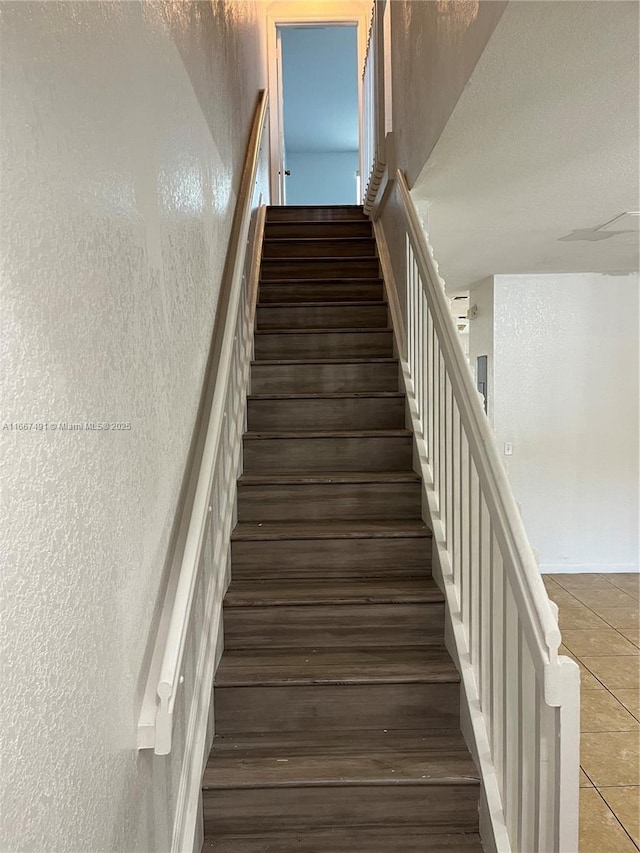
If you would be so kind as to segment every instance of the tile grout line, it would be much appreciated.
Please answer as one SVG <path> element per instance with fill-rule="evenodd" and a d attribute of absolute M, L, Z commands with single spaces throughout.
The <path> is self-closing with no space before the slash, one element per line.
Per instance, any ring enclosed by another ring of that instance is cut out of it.
<path fill-rule="evenodd" d="M 599 574 L 598 577 L 604 580 L 616 589 L 621 591 L 633 598 L 631 594 L 627 592 L 627 590 L 610 580 L 608 576 Z M 637 573 L 632 572 L 628 573 L 629 578 L 633 576 Z M 640 598 L 635 600 L 640 604 Z M 639 587 L 640 589 L 640 582 Z"/>
<path fill-rule="evenodd" d="M 628 837 L 636 849 L 636 850 L 640 850 L 638 846 L 612 808 L 607 802 L 600 790 L 595 785 L 594 788 L 606 807 L 611 813 L 624 832 Z M 630 787 L 628 786 L 605 786 L 608 787 Z"/>
<path fill-rule="evenodd" d="M 616 813 L 606 800 L 601 790 L 594 782 L 581 763 L 580 769 L 600 798 L 606 808 L 613 816 L 615 820 L 629 839 L 636 850 L 640 850 L 640 847 L 628 831 Z M 630 714 L 631 718 L 639 723 L 638 715 L 625 706 L 618 698 L 589 668 L 580 657 L 571 650 L 563 641 L 563 644 L 567 650 L 575 659 L 602 687 L 622 709 Z M 606 618 L 599 613 L 592 607 L 581 601 L 570 591 L 566 589 L 554 580 L 553 584 L 604 622 L 607 627 L 615 631 L 617 635 L 637 647 L 637 644 L 630 640 Z M 602 734 L 621 733 L 617 730 L 602 732 L 587 732 L 581 729 L 581 734 Z M 606 578 L 602 578 L 613 588 L 626 594 L 626 590 L 620 588 Z M 596 655 L 590 657 L 636 657 L 632 654 L 626 655 Z M 602 788 L 617 788 L 640 787 L 632 785 L 607 785 Z M 629 595 L 629 599 L 637 606 L 638 602 Z M 615 689 L 623 690 L 632 688 L 623 686 Z M 547 594 L 553 599 L 552 593 L 547 588 Z M 590 630 L 586 625 L 582 630 Z M 631 734 L 636 730 L 631 730 L 626 732 Z M 581 629 L 575 628 L 568 631 Z M 588 786 L 583 790 L 589 790 Z"/>

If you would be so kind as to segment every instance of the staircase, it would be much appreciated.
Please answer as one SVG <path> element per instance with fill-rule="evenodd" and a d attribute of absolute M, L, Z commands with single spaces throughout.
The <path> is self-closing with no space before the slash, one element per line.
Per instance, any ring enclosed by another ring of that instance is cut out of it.
<path fill-rule="evenodd" d="M 459 731 L 459 676 L 444 647 L 444 599 L 430 575 L 431 538 L 421 516 L 421 483 L 412 466 L 413 440 L 405 425 L 405 406 L 372 228 L 361 207 L 270 207 L 266 222 L 242 476 L 238 483 L 238 522 L 232 538 L 232 580 L 224 604 L 224 652 L 215 680 L 215 738 L 203 781 L 205 849 L 229 853 L 402 853 L 481 851 L 478 829 L 479 777 Z"/>

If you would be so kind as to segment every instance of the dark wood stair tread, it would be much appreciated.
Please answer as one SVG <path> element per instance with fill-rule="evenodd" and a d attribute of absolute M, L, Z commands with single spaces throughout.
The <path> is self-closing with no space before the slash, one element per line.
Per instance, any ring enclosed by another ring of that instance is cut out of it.
<path fill-rule="evenodd" d="M 375 239 L 372 235 L 364 237 L 347 235 L 348 236 L 333 236 L 325 237 L 301 236 L 279 237 L 272 237 L 268 236 L 263 239 L 263 244 L 279 244 L 285 242 L 307 243 L 316 244 L 329 241 L 337 241 L 346 243 L 367 241 L 375 246 Z"/>
<path fill-rule="evenodd" d="M 352 521 L 278 522 L 266 522 L 262 523 L 246 522 L 237 524 L 232 535 L 233 541 L 288 540 L 329 539 L 388 538 L 407 538 L 411 537 L 422 538 L 431 537 L 431 532 L 422 520 Z"/>
<path fill-rule="evenodd" d="M 398 359 L 390 357 L 379 357 L 381 356 L 369 357 L 323 358 L 314 357 L 310 358 L 276 359 L 262 359 L 250 362 L 252 367 L 276 366 L 281 365 L 285 366 L 296 365 L 313 365 L 317 364 L 321 365 L 358 364 L 398 364 Z"/>
<path fill-rule="evenodd" d="M 307 400 L 336 400 L 367 399 L 404 399 L 406 395 L 400 391 L 364 391 L 360 392 L 342 392 L 326 393 L 322 392 L 294 393 L 272 393 L 250 394 L 247 397 L 248 401 L 284 401 Z"/>
<path fill-rule="evenodd" d="M 357 284 L 359 285 L 364 283 L 371 284 L 375 283 L 384 284 L 383 278 L 378 275 L 365 278 L 357 278 L 346 276 L 329 276 L 325 278 L 305 278 L 301 277 L 293 278 L 279 278 L 259 279 L 259 287 L 283 284 L 300 286 L 302 289 L 307 285 L 314 287 L 321 284 L 337 284 L 344 285 Z M 308 259 L 309 260 L 324 260 L 318 258 Z M 272 262 L 277 259 L 268 259 Z"/>
<path fill-rule="evenodd" d="M 346 211 L 352 213 L 362 214 L 362 218 L 368 218 L 364 213 L 363 205 L 359 204 L 303 204 L 293 205 L 288 204 L 284 205 L 267 205 L 267 219 L 273 218 L 274 221 L 280 221 L 277 217 L 287 215 L 290 213 L 296 214 L 297 211 L 311 211 L 314 215 L 325 213 L 332 214 L 338 211 Z M 298 221 L 297 215 L 295 221 Z"/>
<path fill-rule="evenodd" d="M 434 785 L 461 784 L 478 785 L 478 775 L 462 737 L 458 732 L 432 730 L 392 731 L 357 731 L 343 732 L 333 730 L 326 732 L 284 732 L 255 735 L 238 734 L 215 738 L 203 779 L 203 790 L 234 788 L 341 786 L 348 785 Z"/>
<path fill-rule="evenodd" d="M 298 226 L 307 225 L 325 224 L 329 223 L 333 225 L 340 224 L 346 224 L 350 225 L 355 221 L 350 218 L 323 220 L 308 218 L 297 217 L 291 220 L 287 220 L 271 219 L 267 213 L 267 224 L 277 224 L 279 225 L 290 224 Z M 360 221 L 371 222 L 366 216 L 361 220 L 355 220 Z M 301 209 L 308 209 L 309 206 L 297 206 Z M 320 210 L 324 208 L 321 206 L 316 209 Z M 286 206 L 295 209 L 296 206 Z"/>
<path fill-rule="evenodd" d="M 202 851 L 220 853 L 482 853 L 483 849 L 479 835 L 475 833 L 443 833 L 446 827 L 439 827 L 436 835 L 433 827 L 408 827 L 389 826 L 373 828 L 361 827 L 351 829 L 339 827 L 322 830 L 308 830 L 286 833 L 274 833 L 227 836 L 206 839 Z"/>
<path fill-rule="evenodd" d="M 369 238 L 354 237 L 350 235 L 337 238 L 331 237 L 327 238 L 323 237 L 294 237 L 290 238 L 270 237 L 265 237 L 263 242 L 267 243 L 272 242 L 278 242 L 283 240 L 287 241 L 292 240 L 298 240 L 303 242 L 307 241 L 311 242 L 329 239 L 338 239 L 346 241 L 353 240 L 370 239 L 374 244 L 376 239 L 372 236 Z M 351 220 L 342 220 L 350 224 L 351 224 Z M 299 221 L 294 224 L 301 225 Z M 334 220 L 331 224 L 335 224 Z"/>
<path fill-rule="evenodd" d="M 303 226 L 308 225 L 310 226 L 332 224 L 330 225 L 338 225 L 342 224 L 347 225 L 352 225 L 354 221 L 359 222 L 363 221 L 368 223 L 371 221 L 366 217 L 360 220 L 349 219 L 349 218 L 325 220 L 297 218 L 292 220 L 276 220 L 267 218 L 267 225 L 276 224 L 280 226 L 281 225 Z"/>
<path fill-rule="evenodd" d="M 283 261 L 287 262 L 291 261 L 300 262 L 304 264 L 312 264 L 319 261 L 343 263 L 346 262 L 358 262 L 374 260 L 378 260 L 377 256 L 373 255 L 369 256 L 353 255 L 347 255 L 343 256 L 337 255 L 325 255 L 321 256 L 315 256 L 288 258 L 274 258 L 262 257 L 261 264 L 282 264 Z M 368 238 L 356 238 L 359 239 L 370 239 Z M 322 238 L 325 239 L 334 239 L 332 238 Z"/>
<path fill-rule="evenodd" d="M 358 309 L 372 306 L 376 307 L 389 305 L 385 298 L 378 300 L 345 301 L 337 304 L 335 301 L 317 300 L 306 302 L 293 302 L 289 301 L 271 302 L 257 302 L 256 308 L 266 310 L 273 309 L 292 308 L 302 310 L 309 308 L 321 308 L 340 309 L 353 307 Z"/>
<path fill-rule="evenodd" d="M 229 650 L 225 652 L 215 677 L 216 687 L 270 685 L 323 685 L 413 683 L 459 683 L 459 675 L 445 647 L 431 646 L 390 648 L 370 647 L 342 649 L 302 648 Z"/>
<path fill-rule="evenodd" d="M 356 429 L 302 430 L 257 431 L 245 432 L 243 438 L 247 440 L 274 439 L 280 438 L 285 439 L 303 438 L 307 439 L 314 438 L 322 439 L 336 437 L 336 438 L 397 437 L 407 438 L 413 434 L 410 430 L 402 429 Z"/>
<path fill-rule="evenodd" d="M 238 607 L 345 605 L 399 603 L 441 603 L 445 600 L 442 592 L 431 577 L 405 579 L 382 579 L 376 578 L 320 580 L 316 579 L 311 582 L 307 579 L 293 580 L 232 580 L 224 601 L 225 608 Z"/>
<path fill-rule="evenodd" d="M 273 329 L 258 329 L 254 332 L 256 336 L 288 335 L 307 335 L 322 334 L 343 335 L 366 334 L 378 334 L 383 333 L 387 335 L 392 334 L 391 328 L 370 327 L 344 328 L 327 327 L 329 328 L 295 328 Z"/>
<path fill-rule="evenodd" d="M 412 471 L 380 471 L 348 472 L 342 471 L 334 472 L 315 471 L 311 472 L 298 472 L 250 474 L 243 473 L 238 480 L 238 485 L 295 485 L 318 484 L 364 484 L 387 483 L 411 483 L 420 482 L 420 475 Z"/>

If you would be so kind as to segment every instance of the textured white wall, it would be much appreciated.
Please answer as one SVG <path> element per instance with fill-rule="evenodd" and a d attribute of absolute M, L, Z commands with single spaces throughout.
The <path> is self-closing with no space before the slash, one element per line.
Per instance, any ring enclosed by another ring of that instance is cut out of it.
<path fill-rule="evenodd" d="M 584 274 L 580 275 L 496 276 L 494 280 L 494 427 L 500 449 L 505 441 L 513 442 L 513 456 L 503 458 L 531 541 L 538 554 L 542 571 L 605 571 L 640 570 L 639 539 L 639 310 L 639 275 L 615 276 Z"/>
<path fill-rule="evenodd" d="M 392 0 L 391 5 L 391 50 L 392 128 L 394 136 L 394 159 L 397 167 L 403 170 L 411 187 L 427 162 L 476 66 L 507 6 L 506 1 L 454 0 Z M 405 277 L 405 241 L 402 229 L 402 214 L 397 191 L 392 191 L 382 214 L 382 223 L 393 264 L 396 281 L 400 287 L 398 295 L 403 316 L 406 323 L 406 294 L 401 284 Z M 412 192 L 416 204 L 426 220 L 427 206 L 421 206 L 422 198 Z"/>
<path fill-rule="evenodd" d="M 639 3 L 591 0 L 552 0 L 548 2 L 510 2 L 505 10 L 411 192 L 428 223 L 429 236 L 442 274 L 451 293 L 461 291 L 489 275 L 523 273 L 626 272 L 639 270 L 638 233 L 593 235 L 593 231 L 626 211 L 637 211 L 640 205 L 638 143 L 640 95 L 640 7 Z M 409 118 L 413 125 L 426 124 L 426 115 Z M 438 7 L 440 3 L 414 3 L 410 7 Z M 451 3 L 462 10 L 473 3 Z M 410 89 L 412 99 L 424 97 Z M 497 4 L 481 2 L 483 9 Z"/>
<path fill-rule="evenodd" d="M 485 2 L 478 0 L 437 0 L 430 2 L 411 0 L 392 0 L 391 16 L 393 119 L 397 165 L 406 172 L 410 187 L 427 161 L 507 4 L 504 0 Z"/>
<path fill-rule="evenodd" d="M 253 2 L 185 3 L 92 2 L 7 3 L 2 6 L 2 235 L 2 423 L 47 423 L 47 431 L 2 429 L 3 488 L 1 649 L 2 852 L 168 851 L 179 767 L 172 758 L 154 758 L 135 750 L 135 724 L 148 661 L 148 638 L 159 603 L 173 521 L 197 407 L 246 142 L 262 74 L 256 10 Z M 125 431 L 54 431 L 52 423 L 130 422 Z"/>

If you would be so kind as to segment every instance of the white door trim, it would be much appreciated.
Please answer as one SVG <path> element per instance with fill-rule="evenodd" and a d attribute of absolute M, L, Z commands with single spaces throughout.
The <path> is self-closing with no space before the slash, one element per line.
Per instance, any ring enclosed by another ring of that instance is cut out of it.
<path fill-rule="evenodd" d="M 268 87 L 274 102 L 271 107 L 271 120 L 269 124 L 270 140 L 270 177 L 271 205 L 283 204 L 279 174 L 282 158 L 280 150 L 281 131 L 280 124 L 282 114 L 281 93 L 278 83 L 277 58 L 277 28 L 283 26 L 302 26 L 355 25 L 357 29 L 358 61 L 358 74 L 360 79 L 364 63 L 372 5 L 369 0 L 352 0 L 344 2 L 340 0 L 325 0 L 321 3 L 305 4 L 306 14 L 300 14 L 300 3 L 295 0 L 277 0 L 268 7 L 266 15 L 267 33 L 267 61 Z M 362 152 L 362 85 L 359 79 L 358 92 L 359 132 L 359 148 Z M 308 11 L 315 8 L 317 12 Z"/>

